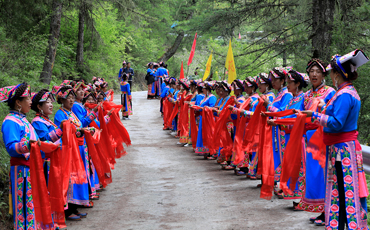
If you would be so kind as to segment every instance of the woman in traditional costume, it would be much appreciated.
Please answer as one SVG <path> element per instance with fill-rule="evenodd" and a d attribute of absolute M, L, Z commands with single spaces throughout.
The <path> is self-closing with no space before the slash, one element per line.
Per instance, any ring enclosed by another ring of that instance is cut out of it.
<path fill-rule="evenodd" d="M 85 107 L 83 106 L 82 101 L 85 95 L 85 91 L 83 90 L 87 87 L 86 86 L 83 82 L 77 82 L 73 89 L 76 95 L 74 103 L 72 109 L 72 111 L 82 123 L 82 128 L 87 128 L 91 123 L 93 121 L 96 119 L 97 106 L 95 107 L 91 113 L 88 113 Z M 87 169 L 90 188 L 90 198 L 94 200 L 95 200 L 99 199 L 99 194 L 95 191 L 100 189 L 100 185 L 98 177 L 94 166 L 92 163 L 91 159 L 89 158 L 85 165 Z M 103 91 L 101 91 L 105 95 L 107 94 Z M 86 148 L 86 150 L 87 148 L 86 144 L 84 144 Z M 87 154 L 88 154 L 88 150 L 87 150 Z"/>
<path fill-rule="evenodd" d="M 190 80 L 190 91 L 192 95 L 192 96 L 190 101 L 186 101 L 185 103 L 189 104 L 193 104 L 194 106 L 197 96 L 198 96 L 197 83 L 195 80 Z M 192 146 L 191 131 L 190 114 L 191 110 L 190 109 L 188 110 L 189 116 L 189 128 L 188 141 L 184 146 L 184 147 L 188 147 Z"/>
<path fill-rule="evenodd" d="M 307 151 L 304 160 L 305 178 L 302 191 L 302 199 L 294 209 L 312 212 L 322 213 L 320 216 L 309 219 L 319 226 L 325 225 L 324 203 L 325 195 L 325 182 L 324 171 L 318 161 L 314 160 L 311 152 Z M 312 88 L 305 93 L 304 105 L 306 110 L 309 110 L 315 102 L 315 100 L 322 100 L 325 104 L 332 98 L 336 91 L 331 87 L 325 85 L 325 77 L 329 71 L 326 71 L 327 64 L 319 59 L 311 59 L 307 65 L 306 70 L 309 76 Z M 306 124 L 306 143 L 308 143 L 319 126 L 312 124 Z M 319 108 L 315 111 L 318 112 Z"/>
<path fill-rule="evenodd" d="M 183 145 L 184 145 L 188 143 L 189 139 L 188 131 L 191 129 L 189 129 L 190 125 L 190 120 L 189 109 L 185 109 L 189 107 L 184 105 L 190 102 L 192 95 L 190 96 L 191 93 L 190 88 L 189 82 L 187 82 L 187 80 L 183 79 L 185 80 L 180 80 L 180 82 L 181 86 L 184 91 L 181 96 L 183 99 L 182 98 L 183 103 L 180 106 L 182 107 L 179 107 L 181 112 L 178 114 L 179 118 L 182 117 L 179 120 L 180 126 L 183 122 L 185 123 L 184 126 L 188 127 L 184 130 L 185 127 L 180 127 L 180 138 L 178 143 L 176 144 Z M 185 119 L 185 121 L 182 121 L 182 119 Z M 186 113 L 186 117 L 184 117 L 185 115 Z M 184 115 L 181 114 L 184 113 Z"/>
<path fill-rule="evenodd" d="M 205 96 L 203 100 L 201 101 L 199 106 L 203 108 L 203 107 L 207 106 L 210 107 L 214 107 L 217 100 L 217 99 L 211 92 L 213 88 L 213 84 L 209 82 L 205 82 L 205 83 L 201 85 L 203 89 L 203 93 Z M 204 156 L 204 154 L 209 153 L 209 149 L 205 146 L 203 145 L 202 126 L 202 116 L 198 116 L 200 117 L 199 122 L 197 141 L 195 152 L 200 156 Z M 195 110 L 198 111 L 202 111 L 200 110 Z"/>
<path fill-rule="evenodd" d="M 146 75 L 145 79 L 147 82 L 148 88 L 148 92 L 147 99 L 153 99 L 155 97 L 155 93 L 156 94 L 154 85 L 155 81 L 155 70 L 153 68 L 153 63 L 151 62 L 146 66 L 148 67 L 147 71 L 147 75 Z"/>
<path fill-rule="evenodd" d="M 128 79 L 127 74 L 125 77 L 124 75 L 120 84 L 121 93 L 122 115 L 122 119 L 126 120 L 130 120 L 129 116 L 132 115 L 133 115 L 132 108 L 132 98 L 130 89 L 130 85 L 127 81 Z"/>
<path fill-rule="evenodd" d="M 75 114 L 73 113 L 72 108 L 74 105 L 76 95 L 72 87 L 68 86 L 62 86 L 58 91 L 56 97 L 58 104 L 62 104 L 60 108 L 56 113 L 54 119 L 54 123 L 60 128 L 63 121 L 69 120 L 76 128 L 76 135 L 78 139 L 78 143 L 79 147 L 80 155 L 85 167 L 86 174 L 89 182 L 90 175 L 89 168 L 89 157 L 86 144 L 85 143 L 83 135 L 84 128 L 83 124 Z M 89 183 L 77 184 L 72 184 L 70 183 L 67 195 L 68 210 L 66 210 L 66 216 L 70 216 L 75 217 L 71 214 L 80 214 L 77 210 L 78 205 L 82 205 L 86 207 L 93 207 L 93 202 L 89 200 Z M 96 116 L 90 113 L 89 117 L 93 120 Z M 85 125 L 89 122 L 85 119 Z"/>
<path fill-rule="evenodd" d="M 214 114 L 214 116 L 219 116 L 221 112 L 230 98 L 230 94 L 232 90 L 232 89 L 231 85 L 226 82 L 223 81 L 218 83 L 218 92 L 220 99 L 218 105 L 217 103 L 217 107 L 213 108 Z M 218 152 L 211 156 L 210 157 L 208 153 L 204 156 L 208 158 L 206 159 L 212 160 L 216 159 L 220 162 L 227 162 L 227 165 L 230 165 L 231 161 L 231 156 L 226 158 L 225 154 L 221 154 L 222 145 L 218 150 Z M 233 124 L 231 119 L 229 119 L 226 123 L 227 128 L 232 138 L 233 128 Z"/>
<path fill-rule="evenodd" d="M 307 74 L 300 73 L 294 70 L 290 70 L 287 74 L 288 75 L 287 80 L 287 86 L 288 92 L 292 94 L 293 96 L 285 107 L 286 108 L 281 108 L 281 111 L 293 109 L 301 111 L 305 110 L 304 109 L 304 97 L 303 88 L 307 87 L 309 80 Z M 278 191 L 278 197 L 281 199 L 299 199 L 302 195 L 302 190 L 301 192 L 304 176 L 303 163 L 301 160 L 301 168 L 299 174 L 299 178 L 295 187 L 295 190 L 290 194 L 283 194 L 282 190 Z M 282 154 L 281 158 L 283 163 L 284 157 L 285 147 L 288 143 L 292 129 L 292 125 L 280 125 L 280 130 L 284 131 L 284 136 L 281 140 L 279 148 L 282 149 Z M 297 116 L 295 115 L 284 116 L 283 118 L 294 118 Z M 268 120 L 268 124 L 275 125 L 273 118 L 272 120 Z M 296 153 L 302 155 L 302 158 L 305 154 L 302 149 L 301 153 Z M 293 202 L 294 205 L 297 204 Z M 301 141 L 304 142 L 304 139 Z M 289 181 L 288 184 L 289 187 Z"/>
<path fill-rule="evenodd" d="M 30 111 L 32 102 L 30 93 L 30 87 L 27 83 L 23 83 L 16 86 L 1 88 L 0 91 L 0 98 L 1 102 L 7 102 L 10 109 L 9 113 L 5 118 L 2 125 L 3 140 L 7 151 L 10 156 L 10 185 L 9 198 L 10 202 L 9 207 L 9 211 L 13 216 L 14 229 L 37 229 L 38 224 L 35 219 L 35 214 L 33 202 L 33 189 L 31 185 L 30 167 L 29 156 L 30 158 L 31 143 L 38 141 L 38 135 L 26 118 L 26 114 Z"/>
<path fill-rule="evenodd" d="M 323 127 L 323 136 L 312 137 L 308 147 L 311 148 L 314 159 L 318 159 L 322 166 L 326 161 L 325 170 L 326 174 L 325 225 L 327 229 L 344 230 L 346 225 L 348 229 L 357 229 L 364 230 L 369 229 L 367 225 L 367 207 L 366 198 L 369 194 L 363 169 L 363 163 L 361 147 L 357 139 L 357 125 L 361 104 L 360 98 L 352 83 L 358 76 L 356 69 L 369 60 L 361 50 L 356 50 L 344 56 L 335 55 L 326 70 L 331 70 L 330 76 L 336 87 L 337 91 L 330 101 L 324 107 L 321 112 L 309 111 L 305 111 L 308 117 L 312 117 L 312 122 Z M 326 146 L 326 156 L 323 155 L 321 151 L 317 151 L 317 144 L 321 139 Z"/>
<path fill-rule="evenodd" d="M 269 78 L 271 81 L 272 87 L 278 92 L 275 99 L 271 103 L 269 99 L 264 97 L 264 106 L 267 106 L 267 111 L 272 112 L 278 112 L 284 110 L 286 106 L 292 98 L 292 94 L 288 92 L 286 85 L 286 80 L 288 73 L 286 69 L 278 67 L 274 67 L 269 73 Z M 286 145 L 285 136 L 285 131 L 280 130 L 280 126 L 273 126 L 272 129 L 273 134 L 272 139 L 274 161 L 275 179 L 275 183 L 278 183 L 280 181 L 281 167 L 282 157 L 285 150 Z M 274 188 L 276 194 L 279 189 L 276 185 L 275 190 Z M 282 149 L 279 147 L 281 142 Z"/>
<path fill-rule="evenodd" d="M 249 109 L 247 110 L 235 108 L 232 107 L 232 114 L 236 114 L 239 112 L 244 116 L 250 119 L 254 112 L 258 104 L 259 100 L 259 96 L 256 91 L 258 87 L 257 81 L 257 77 L 248 77 L 243 81 L 244 88 L 247 95 L 250 100 Z M 254 148 L 251 153 L 245 153 L 244 160 L 237 165 L 231 164 L 233 165 L 229 165 L 224 169 L 229 170 L 237 170 L 234 172 L 238 175 L 246 175 L 247 173 L 247 178 L 258 179 L 256 174 L 257 170 L 257 165 L 258 159 L 257 152 Z M 232 159 L 233 161 L 235 158 L 235 151 Z"/>
<path fill-rule="evenodd" d="M 53 104 L 54 98 L 48 90 L 44 89 L 36 93 L 32 98 L 32 102 L 31 109 L 35 111 L 37 116 L 33 119 L 31 123 L 41 141 L 48 141 L 52 142 L 56 144 L 61 144 L 62 130 L 50 120 L 49 116 L 53 113 Z M 50 166 L 50 158 L 44 158 L 44 169 L 46 181 L 48 185 Z"/>

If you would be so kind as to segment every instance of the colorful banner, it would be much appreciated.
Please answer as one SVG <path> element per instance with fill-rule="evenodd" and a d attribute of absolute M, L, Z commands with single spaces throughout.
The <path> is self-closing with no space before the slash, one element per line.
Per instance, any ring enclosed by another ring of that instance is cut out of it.
<path fill-rule="evenodd" d="M 183 62 L 181 64 L 180 77 L 179 79 L 183 79 L 186 77 L 184 75 Z"/>
<path fill-rule="evenodd" d="M 211 52 L 211 53 L 206 64 L 206 69 L 204 73 L 203 80 L 204 81 L 207 79 L 211 72 L 211 65 L 213 52 Z"/>
<path fill-rule="evenodd" d="M 188 65 L 189 67 L 192 62 L 192 60 L 194 56 L 196 45 L 197 34 L 196 32 L 194 39 L 192 47 L 189 58 L 187 65 Z"/>
<path fill-rule="evenodd" d="M 234 58 L 232 50 L 231 39 L 230 39 L 229 43 L 229 47 L 226 60 L 225 67 L 228 71 L 228 83 L 231 84 L 237 77 L 235 65 Z"/>

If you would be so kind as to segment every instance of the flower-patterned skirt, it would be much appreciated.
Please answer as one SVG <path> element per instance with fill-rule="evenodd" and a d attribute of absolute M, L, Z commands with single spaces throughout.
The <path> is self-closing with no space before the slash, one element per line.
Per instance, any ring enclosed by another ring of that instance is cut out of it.
<path fill-rule="evenodd" d="M 326 179 L 325 216 L 325 221 L 326 229 L 334 230 L 338 229 L 339 221 L 339 208 L 340 204 L 339 197 L 338 182 L 337 177 L 338 173 L 342 173 L 343 175 L 344 192 L 345 196 L 346 216 L 347 217 L 348 229 L 355 229 L 364 230 L 369 229 L 367 226 L 367 214 L 363 206 L 366 205 L 366 198 L 360 198 L 359 170 L 361 172 L 362 160 L 362 153 L 357 154 L 355 146 L 355 141 L 350 141 L 348 142 L 340 143 L 327 147 L 326 174 L 327 181 Z M 342 172 L 338 172 L 336 170 L 335 163 L 338 154 L 340 154 L 342 167 Z"/>
<path fill-rule="evenodd" d="M 10 176 L 10 180 L 9 201 L 11 201 L 9 205 L 9 213 L 13 215 L 14 229 L 36 229 L 37 224 L 35 218 L 34 207 L 32 193 L 30 171 L 28 166 L 11 166 Z"/>

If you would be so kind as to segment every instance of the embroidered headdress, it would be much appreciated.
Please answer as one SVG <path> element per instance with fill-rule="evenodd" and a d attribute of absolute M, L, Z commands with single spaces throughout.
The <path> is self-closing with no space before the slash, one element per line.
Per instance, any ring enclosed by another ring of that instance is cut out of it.
<path fill-rule="evenodd" d="M 348 74 L 344 68 L 343 68 L 342 64 L 350 60 L 351 72 L 355 72 L 359 66 L 363 65 L 369 61 L 369 59 L 366 55 L 362 50 L 356 49 L 356 50 L 349 53 L 343 56 L 338 55 L 334 55 L 332 60 L 336 60 L 335 61 L 334 67 L 329 64 L 326 68 L 327 72 L 328 71 L 334 68 L 346 79 L 348 79 Z"/>
<path fill-rule="evenodd" d="M 26 84 L 28 83 L 22 83 L 16 86 L 10 86 L 2 88 L 0 88 L 0 102 L 5 102 L 13 99 L 15 95 L 16 90 L 22 85 Z M 20 97 L 24 97 L 31 96 L 31 92 L 30 85 L 27 85 L 27 87 L 24 91 Z"/>

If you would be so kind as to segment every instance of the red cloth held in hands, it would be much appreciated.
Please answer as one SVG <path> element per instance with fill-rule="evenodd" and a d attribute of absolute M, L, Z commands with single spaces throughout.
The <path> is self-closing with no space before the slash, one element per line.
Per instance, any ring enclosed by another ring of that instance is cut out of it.
<path fill-rule="evenodd" d="M 41 157 L 40 147 L 37 142 L 31 143 L 30 159 L 29 157 L 30 165 L 30 172 L 32 191 L 33 205 L 34 205 L 36 225 L 40 225 L 40 229 L 45 229 L 49 230 L 54 229 L 54 226 L 51 214 L 51 207 L 49 199 L 43 167 L 43 160 Z M 51 144 L 42 143 L 42 145 L 55 145 L 51 143 Z M 45 147 L 50 150 L 50 146 Z"/>
<path fill-rule="evenodd" d="M 107 160 L 104 156 L 104 152 L 103 154 L 101 151 L 100 145 L 97 149 L 95 144 L 98 144 L 100 140 L 100 131 L 97 130 L 94 135 L 95 136 L 92 136 L 90 131 L 85 132 L 85 137 L 87 145 L 89 149 L 89 154 L 92 160 L 98 176 L 100 182 L 103 186 L 105 188 L 108 184 L 112 182 L 111 171 Z"/>
<path fill-rule="evenodd" d="M 282 163 L 282 169 L 280 182 L 280 186 L 284 193 L 292 195 L 292 192 L 295 188 L 297 180 L 298 182 L 299 172 L 301 167 L 302 155 L 302 137 L 305 131 L 305 126 L 306 114 L 299 112 L 297 116 L 297 119 L 293 127 L 290 137 L 290 139 L 286 147 L 286 150 L 284 154 L 284 159 Z M 290 188 L 288 188 L 287 183 L 290 178 Z"/>

